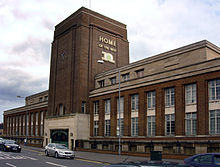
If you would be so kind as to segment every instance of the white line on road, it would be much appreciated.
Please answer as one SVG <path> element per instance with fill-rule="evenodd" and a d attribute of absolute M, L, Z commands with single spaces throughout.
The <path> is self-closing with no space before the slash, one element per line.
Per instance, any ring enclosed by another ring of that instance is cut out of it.
<path fill-rule="evenodd" d="M 58 164 L 57 164 L 50 162 L 45 162 L 48 164 L 61 167 L 66 167 L 66 166 Z"/>
<path fill-rule="evenodd" d="M 9 163 L 6 163 L 6 165 L 13 167 L 18 167 L 14 165 Z"/>

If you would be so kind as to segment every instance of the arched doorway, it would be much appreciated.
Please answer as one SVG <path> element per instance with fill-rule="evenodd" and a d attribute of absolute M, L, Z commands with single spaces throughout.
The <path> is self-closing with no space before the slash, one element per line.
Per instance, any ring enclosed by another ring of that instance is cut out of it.
<path fill-rule="evenodd" d="M 58 129 L 54 130 L 51 130 L 51 141 L 52 143 L 56 143 L 65 144 L 68 148 L 68 129 Z"/>

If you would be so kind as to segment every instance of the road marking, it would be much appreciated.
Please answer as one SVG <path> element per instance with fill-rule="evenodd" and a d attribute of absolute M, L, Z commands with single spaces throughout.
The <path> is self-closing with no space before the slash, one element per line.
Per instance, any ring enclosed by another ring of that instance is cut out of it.
<path fill-rule="evenodd" d="M 45 162 L 48 164 L 61 167 L 68 167 L 63 165 L 53 163 L 51 162 Z"/>
<path fill-rule="evenodd" d="M 6 163 L 6 165 L 13 167 L 18 167 L 14 165 L 9 163 Z"/>
<path fill-rule="evenodd" d="M 35 158 L 31 158 L 33 157 L 24 156 L 27 158 L 33 160 L 38 160 Z"/>
<path fill-rule="evenodd" d="M 88 162 L 100 164 L 109 165 L 109 163 L 105 163 L 93 160 L 88 160 L 80 158 L 75 158 L 76 160 Z"/>

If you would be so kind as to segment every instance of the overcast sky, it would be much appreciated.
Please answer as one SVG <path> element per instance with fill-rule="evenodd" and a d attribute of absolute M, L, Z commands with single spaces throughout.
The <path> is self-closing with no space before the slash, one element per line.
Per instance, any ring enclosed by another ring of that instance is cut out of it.
<path fill-rule="evenodd" d="M 3 111 L 24 105 L 24 99 L 15 97 L 20 96 L 25 97 L 48 89 L 48 85 L 50 61 L 50 55 L 51 43 L 53 39 L 54 26 L 83 6 L 91 9 L 106 16 L 121 22 L 127 25 L 129 45 L 130 45 L 130 62 L 132 62 L 186 45 L 206 39 L 220 47 L 220 0 L 183 0 L 179 1 L 175 0 L 111 0 L 106 1 L 102 0 L 91 0 L 91 6 L 89 0 L 0 0 L 0 122 L 4 121 L 2 118 Z"/>

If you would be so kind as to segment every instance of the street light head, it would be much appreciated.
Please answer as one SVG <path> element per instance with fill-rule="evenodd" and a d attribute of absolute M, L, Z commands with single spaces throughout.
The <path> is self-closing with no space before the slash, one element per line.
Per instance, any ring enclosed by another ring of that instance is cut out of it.
<path fill-rule="evenodd" d="M 97 63 L 104 64 L 104 61 L 102 60 L 97 60 Z"/>

